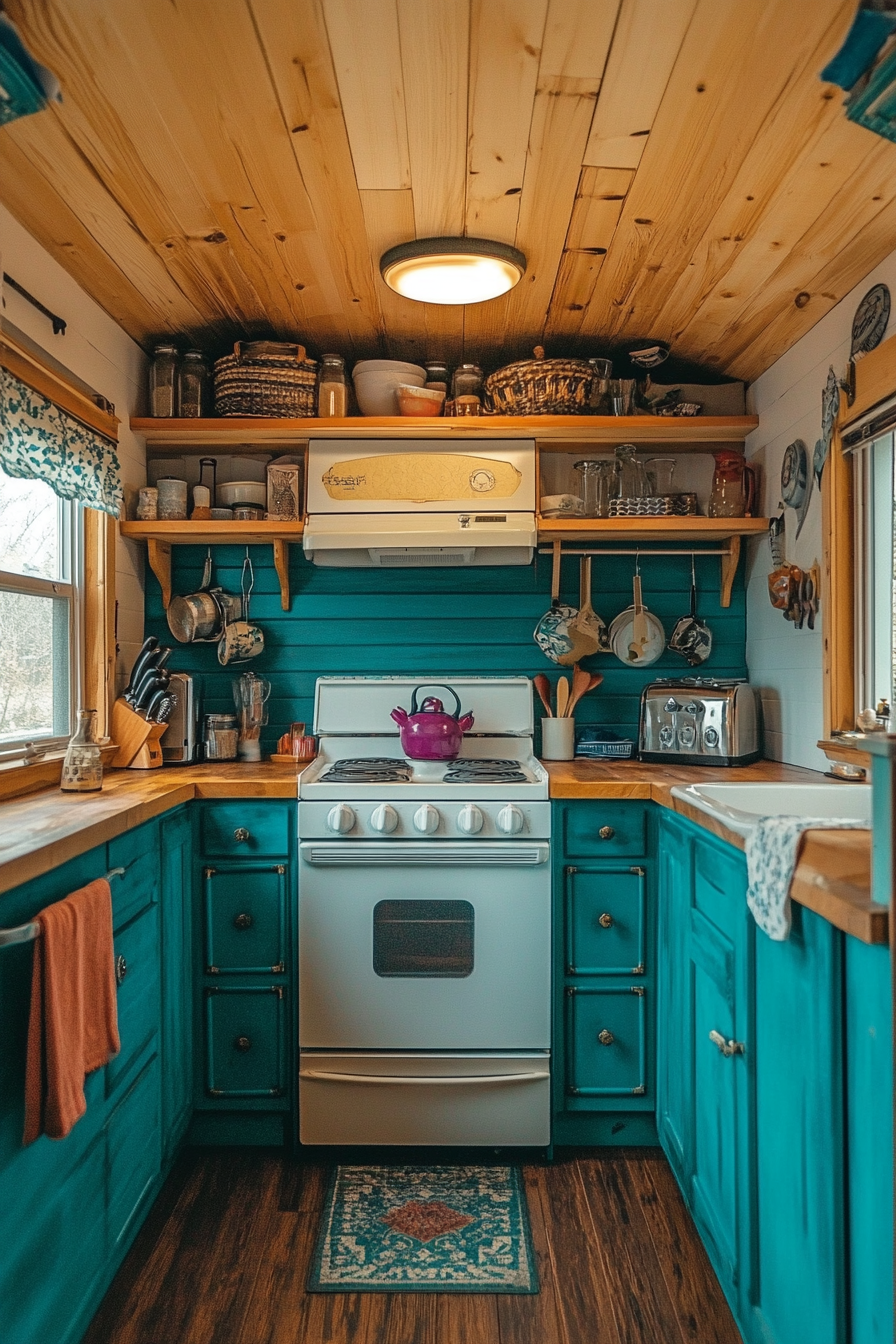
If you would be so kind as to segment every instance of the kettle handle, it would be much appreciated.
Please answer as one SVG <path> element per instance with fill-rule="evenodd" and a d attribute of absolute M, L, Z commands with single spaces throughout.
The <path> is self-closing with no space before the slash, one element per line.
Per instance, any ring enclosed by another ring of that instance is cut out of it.
<path fill-rule="evenodd" d="M 453 717 L 460 718 L 461 714 L 461 704 L 459 698 L 453 688 L 446 684 L 436 683 L 423 683 L 414 688 L 411 699 L 410 714 L 413 716 L 419 712 L 417 698 L 418 692 L 424 689 L 432 689 L 436 687 L 447 690 L 454 699 L 456 708 Z"/>

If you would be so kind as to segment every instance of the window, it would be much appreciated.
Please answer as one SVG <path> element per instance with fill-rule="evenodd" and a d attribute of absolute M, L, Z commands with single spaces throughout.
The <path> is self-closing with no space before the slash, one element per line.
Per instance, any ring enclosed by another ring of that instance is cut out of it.
<path fill-rule="evenodd" d="M 856 552 L 855 562 L 856 662 L 856 710 L 875 706 L 882 697 L 893 705 L 896 692 L 896 628 L 894 624 L 894 545 L 896 541 L 894 530 L 894 433 L 889 432 L 856 449 L 853 456 Z"/>
<path fill-rule="evenodd" d="M 9 477 L 0 469 L 0 750 L 14 748 L 32 740 L 48 745 L 64 742 L 71 732 L 80 679 L 81 622 L 79 595 L 81 511 L 76 504 L 59 498 L 44 481 Z"/>

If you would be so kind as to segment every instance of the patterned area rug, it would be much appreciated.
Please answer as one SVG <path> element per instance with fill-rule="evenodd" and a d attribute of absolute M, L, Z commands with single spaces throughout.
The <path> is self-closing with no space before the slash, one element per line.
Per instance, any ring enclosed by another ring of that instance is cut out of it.
<path fill-rule="evenodd" d="M 439 1292 L 535 1294 L 539 1291 L 523 1182 L 517 1166 L 338 1166 L 331 1177 L 307 1286 L 309 1292 Z"/>

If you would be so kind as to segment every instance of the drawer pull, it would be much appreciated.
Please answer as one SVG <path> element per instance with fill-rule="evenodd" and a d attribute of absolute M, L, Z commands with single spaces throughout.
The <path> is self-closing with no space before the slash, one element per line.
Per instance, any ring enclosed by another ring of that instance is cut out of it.
<path fill-rule="evenodd" d="M 235 1038 L 234 1043 L 234 1048 L 241 1053 L 247 1053 L 251 1048 L 252 1042 L 248 1036 L 242 1035 Z"/>
<path fill-rule="evenodd" d="M 120 986 L 123 982 L 127 974 L 128 966 L 126 959 L 121 955 L 117 955 L 115 962 L 115 975 L 117 984 Z"/>
<path fill-rule="evenodd" d="M 613 921 L 612 917 L 609 913 L 605 912 L 599 916 L 598 921 L 599 924 L 602 928 L 607 929 L 613 926 Z"/>
<path fill-rule="evenodd" d="M 745 1054 L 745 1049 L 744 1043 L 733 1040 L 726 1040 L 722 1034 L 712 1029 L 709 1033 L 709 1039 L 719 1050 L 721 1054 L 727 1058 L 739 1054 Z"/>
<path fill-rule="evenodd" d="M 253 923 L 253 919 L 250 913 L 239 913 L 234 918 L 233 923 L 234 927 L 240 930 L 249 929 Z"/>
<path fill-rule="evenodd" d="M 600 827 L 598 834 L 600 839 L 605 840 L 612 839 L 615 835 L 615 830 L 612 826 L 607 825 Z"/>
<path fill-rule="evenodd" d="M 233 841 L 238 844 L 248 842 L 250 838 L 250 833 L 248 829 L 244 827 L 237 827 L 233 833 Z"/>
<path fill-rule="evenodd" d="M 614 1043 L 615 1038 L 613 1033 L 607 1029 L 602 1029 L 598 1035 L 598 1040 L 601 1045 L 608 1046 Z"/>

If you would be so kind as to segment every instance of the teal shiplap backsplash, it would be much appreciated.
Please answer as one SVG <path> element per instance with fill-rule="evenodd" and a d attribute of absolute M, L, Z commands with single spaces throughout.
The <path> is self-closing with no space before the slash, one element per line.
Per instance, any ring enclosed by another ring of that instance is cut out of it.
<path fill-rule="evenodd" d="M 147 568 L 146 632 L 175 647 L 169 666 L 195 675 L 202 713 L 233 711 L 232 682 L 249 667 L 272 682 L 268 727 L 262 735 L 262 750 L 268 754 L 293 720 L 312 724 L 315 680 L 322 675 L 401 675 L 442 678 L 457 675 L 548 675 L 552 681 L 565 672 L 545 658 L 532 639 L 533 628 L 550 605 L 550 557 L 542 555 L 532 567 L 455 570 L 322 569 L 306 562 L 299 546 L 290 547 L 291 610 L 283 612 L 270 547 L 250 547 L 256 576 L 250 616 L 265 632 L 265 650 L 250 665 L 222 669 L 214 644 L 177 645 L 167 627 L 158 584 Z M 585 659 L 583 666 L 603 674 L 603 684 L 577 707 L 576 721 L 611 726 L 628 735 L 636 732 L 641 688 L 654 678 L 693 674 L 683 658 L 668 651 L 649 669 L 628 668 L 609 655 Z M 745 600 L 741 565 L 728 610 L 719 606 L 719 557 L 697 557 L 698 610 L 714 632 L 713 652 L 697 673 L 722 677 L 745 676 Z M 689 609 L 690 560 L 685 556 L 651 556 L 641 559 L 644 602 L 662 621 L 668 637 L 676 619 Z M 607 556 L 593 561 L 593 605 L 607 623 L 631 602 L 633 559 Z M 193 593 L 202 581 L 203 547 L 173 547 L 173 592 Z M 244 547 L 215 547 L 215 582 L 238 594 Z M 562 598 L 577 606 L 579 562 L 571 557 L 563 561 Z M 542 709 L 536 700 L 536 721 Z"/>

